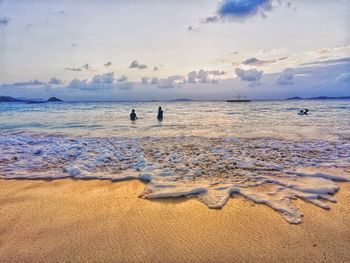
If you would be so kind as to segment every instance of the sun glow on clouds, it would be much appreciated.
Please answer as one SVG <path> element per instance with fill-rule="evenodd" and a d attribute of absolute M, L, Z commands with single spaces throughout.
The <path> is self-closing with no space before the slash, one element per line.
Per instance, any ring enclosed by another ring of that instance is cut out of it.
<path fill-rule="evenodd" d="M 206 0 L 176 3 L 172 2 L 151 0 L 157 3 L 150 8 L 150 3 L 141 2 L 137 5 L 129 1 L 109 2 L 103 5 L 92 2 L 87 4 L 82 1 L 49 3 L 31 1 L 0 1 L 0 94 L 17 93 L 9 88 L 16 87 L 24 97 L 27 91 L 50 92 L 68 97 L 70 93 L 88 93 L 92 96 L 103 91 L 106 95 L 118 92 L 134 94 L 133 98 L 144 99 L 140 89 L 152 91 L 155 97 L 161 89 L 173 96 L 170 91 L 176 90 L 193 98 L 204 98 L 201 94 L 211 98 L 211 94 L 229 94 L 226 86 L 230 86 L 230 93 L 244 89 L 249 93 L 252 84 L 260 84 L 253 94 L 276 94 L 278 89 L 288 90 L 297 89 L 297 84 L 312 72 L 312 76 L 321 70 L 328 72 L 321 77 L 324 83 L 331 83 L 333 87 L 339 88 L 339 94 L 343 94 L 348 84 L 349 61 L 343 60 L 350 56 L 347 15 L 350 11 L 350 1 L 316 1 L 252 0 L 223 0 L 218 2 Z M 309 83 L 303 83 L 303 87 L 313 87 L 315 94 L 320 92 L 312 86 L 312 77 Z"/>

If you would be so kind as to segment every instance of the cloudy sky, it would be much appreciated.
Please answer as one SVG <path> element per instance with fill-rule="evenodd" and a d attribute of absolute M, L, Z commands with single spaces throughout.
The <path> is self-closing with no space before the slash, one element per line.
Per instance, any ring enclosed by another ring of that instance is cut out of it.
<path fill-rule="evenodd" d="M 0 0 L 0 95 L 8 95 L 17 97 L 44 98 L 55 96 L 68 100 L 147 100 L 187 98 L 198 99 L 226 99 L 241 94 L 254 99 L 273 98 L 283 98 L 293 96 L 350 96 L 350 0 L 148 0 Z"/>

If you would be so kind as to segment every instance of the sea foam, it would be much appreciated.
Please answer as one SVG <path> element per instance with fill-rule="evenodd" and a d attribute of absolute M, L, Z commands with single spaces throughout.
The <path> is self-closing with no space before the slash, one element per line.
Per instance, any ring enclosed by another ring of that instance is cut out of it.
<path fill-rule="evenodd" d="M 69 177 L 81 179 L 105 179 L 115 181 L 131 179 L 140 179 L 147 182 L 142 198 L 155 198 L 189 196 L 195 196 L 210 208 L 222 208 L 231 196 L 239 195 L 255 203 L 268 205 L 283 216 L 290 223 L 300 223 L 303 215 L 292 202 L 298 198 L 325 209 L 330 209 L 330 204 L 335 202 L 333 195 L 340 189 L 335 181 L 350 181 L 350 145 L 348 141 L 337 142 L 315 141 L 294 141 L 264 138 L 250 139 L 197 137 L 193 136 L 126 138 L 113 137 L 107 138 L 97 138 L 42 135 L 10 135 L 2 134 L 0 138 L 0 178 L 9 179 L 56 179 Z"/>

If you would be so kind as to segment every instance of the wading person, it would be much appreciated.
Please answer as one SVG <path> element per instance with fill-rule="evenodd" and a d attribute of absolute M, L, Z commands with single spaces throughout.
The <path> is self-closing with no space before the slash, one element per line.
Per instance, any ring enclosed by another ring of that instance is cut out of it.
<path fill-rule="evenodd" d="M 139 119 L 137 117 L 134 109 L 132 109 L 132 111 L 130 115 L 130 120 L 132 121 L 136 121 L 134 120 Z"/>
<path fill-rule="evenodd" d="M 160 121 L 164 120 L 163 119 L 163 111 L 161 107 L 159 105 L 157 119 Z"/>

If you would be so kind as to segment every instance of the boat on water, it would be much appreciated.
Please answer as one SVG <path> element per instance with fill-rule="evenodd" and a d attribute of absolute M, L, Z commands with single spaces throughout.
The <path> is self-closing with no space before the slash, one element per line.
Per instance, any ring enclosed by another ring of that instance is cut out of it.
<path fill-rule="evenodd" d="M 235 98 L 236 99 L 227 100 L 227 102 L 249 102 L 252 101 L 248 99 L 244 96 L 245 97 L 241 97 L 240 95 Z"/>

